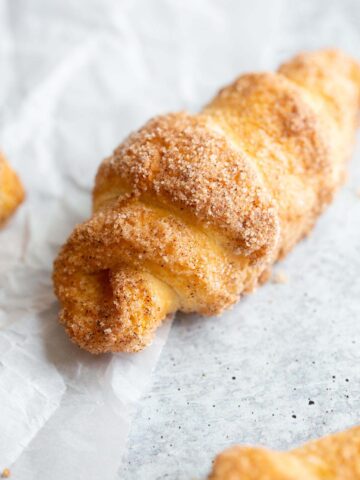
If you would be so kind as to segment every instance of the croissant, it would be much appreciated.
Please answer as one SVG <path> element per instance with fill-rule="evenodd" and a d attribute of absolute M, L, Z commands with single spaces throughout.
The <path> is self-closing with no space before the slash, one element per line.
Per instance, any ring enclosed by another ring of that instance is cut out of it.
<path fill-rule="evenodd" d="M 130 135 L 99 168 L 93 193 L 93 215 L 89 220 L 77 226 L 61 250 L 54 264 L 54 286 L 62 307 L 60 319 L 70 337 L 80 346 L 93 353 L 140 350 L 150 343 L 155 330 L 168 314 L 177 310 L 208 315 L 218 314 L 236 302 L 242 293 L 250 292 L 266 277 L 272 264 L 286 253 L 309 232 L 317 218 L 344 180 L 346 163 L 353 145 L 359 107 L 360 87 L 360 67 L 355 61 L 335 49 L 303 53 L 281 66 L 277 73 L 246 74 L 222 90 L 199 114 L 177 113 L 155 117 L 137 132 Z"/>
<path fill-rule="evenodd" d="M 212 472 L 208 478 L 210 480 L 360 480 L 360 427 L 356 427 L 343 432 L 335 434 L 307 443 L 301 447 L 287 452 L 276 452 L 259 448 L 235 446 L 220 454 L 215 460 Z"/>
<path fill-rule="evenodd" d="M 16 173 L 11 168 L 3 155 L 0 152 L 0 227 L 4 224 L 8 218 L 12 215 L 24 198 L 24 191 L 21 183 Z"/>

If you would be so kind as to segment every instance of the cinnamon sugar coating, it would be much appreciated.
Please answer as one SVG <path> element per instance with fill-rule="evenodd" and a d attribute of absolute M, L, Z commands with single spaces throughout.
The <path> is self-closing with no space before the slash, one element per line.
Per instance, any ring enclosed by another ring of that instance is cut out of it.
<path fill-rule="evenodd" d="M 224 245 L 237 253 L 256 256 L 263 255 L 265 250 L 271 250 L 277 239 L 278 226 L 276 213 L 270 196 L 263 186 L 257 170 L 241 151 L 233 147 L 209 116 L 191 116 L 185 113 L 177 113 L 154 118 L 116 149 L 113 156 L 103 162 L 97 175 L 94 197 L 95 205 L 101 204 L 103 193 L 107 198 L 116 198 L 121 191 L 130 190 L 132 194 L 140 197 L 145 194 L 152 196 L 163 205 L 169 205 L 189 216 L 194 223 L 218 231 Z"/>
<path fill-rule="evenodd" d="M 346 431 L 332 435 L 307 443 L 301 447 L 287 452 L 276 452 L 260 448 L 235 446 L 225 451 L 215 459 L 212 472 L 209 476 L 209 480 L 360 480 L 360 427 L 356 427 Z"/>
<path fill-rule="evenodd" d="M 16 173 L 12 169 L 4 157 L 0 152 L 0 226 L 2 226 L 12 214 L 13 214 L 24 198 L 24 190 L 20 181 Z"/>
<path fill-rule="evenodd" d="M 360 68 L 354 61 L 337 51 L 326 50 L 300 55 L 281 67 L 278 73 L 246 74 L 222 90 L 200 114 L 175 113 L 154 118 L 138 131 L 130 135 L 99 168 L 93 194 L 93 217 L 75 229 L 56 260 L 54 272 L 55 291 L 62 305 L 60 318 L 71 338 L 82 347 L 94 353 L 109 351 L 137 351 L 149 343 L 156 328 L 168 314 L 178 310 L 209 315 L 219 313 L 237 301 L 241 294 L 252 290 L 264 279 L 272 264 L 291 249 L 308 232 L 343 180 L 346 162 L 354 136 L 359 105 L 360 85 Z"/>

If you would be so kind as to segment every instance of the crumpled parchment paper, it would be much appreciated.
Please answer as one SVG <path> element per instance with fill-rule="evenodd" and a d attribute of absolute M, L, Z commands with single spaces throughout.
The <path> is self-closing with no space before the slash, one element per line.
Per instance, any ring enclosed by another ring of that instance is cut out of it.
<path fill-rule="evenodd" d="M 21 176 L 27 192 L 27 200 L 0 235 L 0 469 L 10 467 L 15 480 L 114 479 L 117 474 L 123 479 L 122 461 L 132 417 L 144 392 L 167 336 L 170 322 L 160 329 L 152 346 L 140 354 L 93 357 L 70 343 L 57 321 L 58 306 L 52 291 L 51 278 L 52 262 L 59 248 L 76 223 L 90 215 L 90 192 L 97 166 L 127 134 L 155 114 L 182 109 L 196 110 L 221 87 L 243 71 L 276 67 L 279 62 L 299 49 L 336 44 L 355 54 L 360 39 L 350 6 L 356 2 L 345 1 L 342 8 L 335 2 L 299 2 L 297 9 L 282 1 L 201 0 L 190 2 L 165 0 L 147 1 L 90 0 L 51 2 L 47 0 L 1 0 L 0 5 L 0 147 Z M 210 359 L 199 354 L 209 352 L 218 340 L 227 348 L 227 362 L 240 356 L 232 347 L 234 326 L 227 330 L 225 325 L 237 322 L 237 309 L 225 314 L 223 330 L 215 335 L 213 323 L 191 323 L 194 335 L 180 322 L 175 331 L 179 348 L 173 352 L 184 364 L 175 377 L 166 360 L 162 368 L 168 370 L 155 386 L 159 391 L 195 381 L 205 358 L 216 383 L 223 374 L 212 368 Z M 218 442 L 206 431 L 195 444 L 188 441 L 178 448 L 176 457 L 167 455 L 167 446 L 161 443 L 152 451 L 155 436 L 167 429 L 169 435 L 176 434 L 165 420 L 167 405 L 158 415 L 159 426 L 149 433 L 140 415 L 132 438 L 137 446 L 130 457 L 133 466 L 127 470 L 128 478 L 162 478 L 167 472 L 184 471 L 179 463 L 203 444 L 202 465 Z M 244 320 L 240 341 L 245 351 L 242 358 L 250 363 L 253 333 Z M 206 406 L 202 405 L 204 414 L 197 417 L 195 410 L 187 424 L 190 430 L 204 429 L 209 421 Z M 345 224 L 350 237 L 347 252 L 355 252 L 354 228 L 349 220 Z M 260 321 L 248 302 L 243 316 Z M 190 344 L 198 346 L 183 358 L 180 349 Z M 209 393 L 209 385 L 201 383 L 194 395 Z M 333 245 L 323 242 L 325 262 Z M 203 333 L 202 344 L 196 344 L 199 328 Z M 259 296 L 257 304 L 260 312 L 265 299 Z M 160 463 L 153 458 L 160 446 Z M 229 394 L 220 390 L 218 402 Z M 359 275 L 355 267 L 348 274 Z M 234 424 L 227 417 L 226 428 Z M 156 405 L 146 404 L 151 411 Z M 336 237 L 339 245 L 344 239 Z"/>

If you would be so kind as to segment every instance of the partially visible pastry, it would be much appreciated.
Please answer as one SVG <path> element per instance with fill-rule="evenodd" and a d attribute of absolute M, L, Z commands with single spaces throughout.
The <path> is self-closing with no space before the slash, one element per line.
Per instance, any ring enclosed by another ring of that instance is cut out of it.
<path fill-rule="evenodd" d="M 14 212 L 23 200 L 24 198 L 24 190 L 18 176 L 10 166 L 3 155 L 0 152 L 0 226 L 2 226 L 5 222 Z"/>
<path fill-rule="evenodd" d="M 236 446 L 224 451 L 215 460 L 212 472 L 208 478 L 210 480 L 360 480 L 360 427 L 355 427 L 346 431 L 328 436 L 305 444 L 301 447 L 287 452 L 276 452 L 260 448 Z"/>

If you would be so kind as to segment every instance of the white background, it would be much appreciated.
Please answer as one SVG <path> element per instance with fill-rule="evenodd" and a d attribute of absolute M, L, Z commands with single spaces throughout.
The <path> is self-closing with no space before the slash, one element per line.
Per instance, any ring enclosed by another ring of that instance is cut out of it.
<path fill-rule="evenodd" d="M 0 0 L 0 145 L 23 178 L 28 200 L 0 236 L 0 468 L 11 467 L 14 480 L 112 479 L 175 479 L 204 478 L 217 451 L 236 442 L 264 444 L 274 448 L 287 448 L 317 436 L 358 423 L 360 407 L 359 377 L 360 307 L 360 201 L 355 192 L 360 188 L 360 154 L 354 155 L 347 184 L 308 240 L 299 245 L 280 267 L 290 278 L 286 285 L 269 284 L 219 319 L 178 316 L 152 378 L 151 369 L 156 363 L 170 325 L 165 325 L 151 348 L 136 356 L 117 355 L 94 358 L 71 345 L 56 322 L 57 306 L 51 286 L 52 259 L 74 225 L 90 214 L 90 189 L 99 162 L 131 131 L 155 114 L 182 109 L 196 111 L 222 86 L 244 71 L 276 68 L 279 63 L 299 50 L 338 45 L 355 56 L 360 54 L 360 5 L 359 1 L 161 0 Z M 136 412 L 129 436 L 130 420 Z"/>

